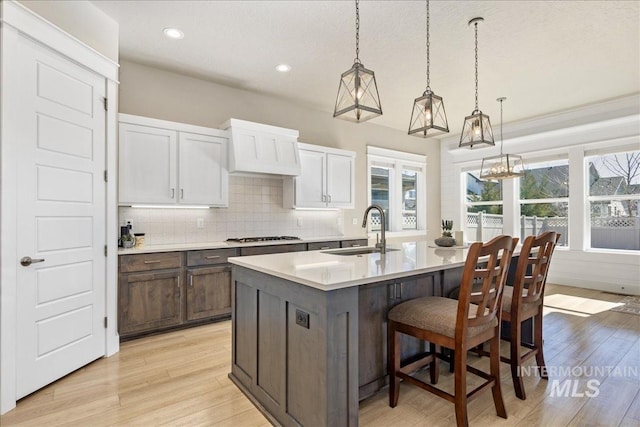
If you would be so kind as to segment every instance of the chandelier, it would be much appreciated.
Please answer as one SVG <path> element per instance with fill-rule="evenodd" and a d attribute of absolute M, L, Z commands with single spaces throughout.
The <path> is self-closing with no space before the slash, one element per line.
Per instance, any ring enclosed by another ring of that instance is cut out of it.
<path fill-rule="evenodd" d="M 484 158 L 482 160 L 480 175 L 480 180 L 500 180 L 504 179 L 524 176 L 524 165 L 521 155 L 503 154 L 503 135 L 502 131 L 503 125 L 503 102 L 507 98 L 501 97 L 496 100 L 500 103 L 501 122 L 500 123 L 500 155 Z"/>

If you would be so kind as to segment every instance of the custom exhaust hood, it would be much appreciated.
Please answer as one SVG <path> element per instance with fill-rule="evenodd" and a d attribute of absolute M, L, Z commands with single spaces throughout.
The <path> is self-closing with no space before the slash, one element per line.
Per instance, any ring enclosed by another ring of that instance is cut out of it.
<path fill-rule="evenodd" d="M 296 130 L 283 128 L 235 119 L 231 119 L 221 126 L 230 133 L 229 158 L 229 173 L 269 174 L 287 176 L 295 176 L 300 175 L 301 169 L 297 138 L 300 133 Z"/>

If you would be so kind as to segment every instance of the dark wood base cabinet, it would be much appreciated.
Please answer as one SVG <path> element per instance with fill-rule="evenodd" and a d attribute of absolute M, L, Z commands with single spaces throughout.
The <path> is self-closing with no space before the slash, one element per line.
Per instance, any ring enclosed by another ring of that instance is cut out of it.
<path fill-rule="evenodd" d="M 118 328 L 121 339 L 128 339 L 172 329 L 193 326 L 213 321 L 229 319 L 231 315 L 231 268 L 227 258 L 235 256 L 255 255 L 346 247 L 367 246 L 367 239 L 354 239 L 350 240 L 304 243 L 300 242 L 282 245 L 269 245 L 158 253 L 123 255 L 119 256 L 119 305 Z"/>
<path fill-rule="evenodd" d="M 119 293 L 119 334 L 122 339 L 126 339 L 170 329 L 189 326 L 219 320 L 229 319 L 231 315 L 231 273 L 227 258 L 236 255 L 236 249 L 219 249 L 198 251 L 126 255 L 120 256 Z"/>

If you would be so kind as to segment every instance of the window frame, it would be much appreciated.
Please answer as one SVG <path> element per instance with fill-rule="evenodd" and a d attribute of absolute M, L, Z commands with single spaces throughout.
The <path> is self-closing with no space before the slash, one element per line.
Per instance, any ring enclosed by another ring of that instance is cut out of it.
<path fill-rule="evenodd" d="M 373 167 L 389 168 L 389 216 L 388 220 L 389 228 L 385 231 L 391 236 L 424 234 L 427 230 L 426 193 L 426 170 L 427 156 L 371 146 L 367 146 L 367 196 L 368 206 L 372 204 L 372 195 L 371 172 Z M 403 213 L 404 193 L 402 186 L 402 170 L 416 171 L 416 229 L 403 229 L 402 222 Z M 378 232 L 372 229 L 371 222 L 368 220 L 368 233 Z"/>
<path fill-rule="evenodd" d="M 630 253 L 640 253 L 640 250 L 634 249 L 624 249 L 596 247 L 592 246 L 592 203 L 602 201 L 609 202 L 618 201 L 635 200 L 640 201 L 640 194 L 610 195 L 594 196 L 590 195 L 589 176 L 589 160 L 595 157 L 601 157 L 626 153 L 631 152 L 640 152 L 637 146 L 632 146 L 622 145 L 598 149 L 586 150 L 583 154 L 583 166 L 585 170 L 585 178 L 583 181 L 585 198 L 584 196 L 585 207 L 584 212 L 585 234 L 585 240 L 584 245 L 586 251 L 595 252 Z M 621 218 L 634 218 L 630 216 Z"/>

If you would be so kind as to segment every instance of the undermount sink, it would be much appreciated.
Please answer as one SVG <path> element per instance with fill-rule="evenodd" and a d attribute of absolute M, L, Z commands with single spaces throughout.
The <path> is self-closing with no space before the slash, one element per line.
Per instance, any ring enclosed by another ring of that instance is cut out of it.
<path fill-rule="evenodd" d="M 324 251 L 322 253 L 338 255 L 346 256 L 351 255 L 361 255 L 375 253 L 379 253 L 381 249 L 373 247 L 360 247 L 358 248 L 344 249 L 340 249 Z M 387 252 L 396 251 L 400 249 L 395 249 L 387 248 L 386 250 Z"/>

